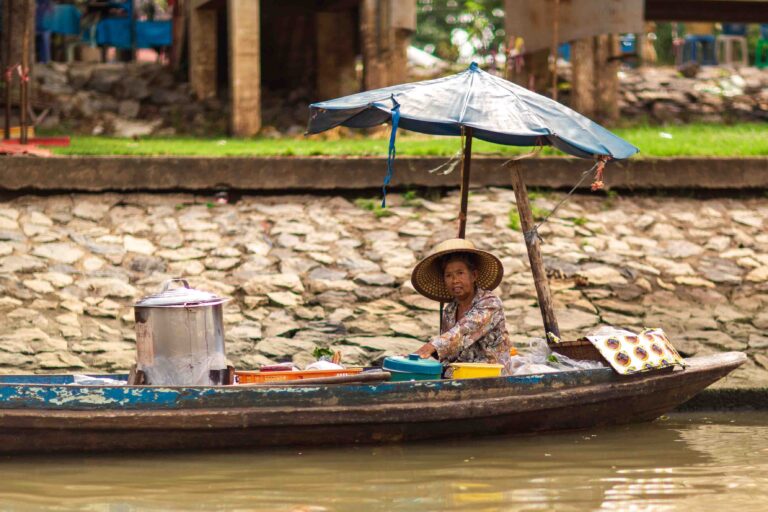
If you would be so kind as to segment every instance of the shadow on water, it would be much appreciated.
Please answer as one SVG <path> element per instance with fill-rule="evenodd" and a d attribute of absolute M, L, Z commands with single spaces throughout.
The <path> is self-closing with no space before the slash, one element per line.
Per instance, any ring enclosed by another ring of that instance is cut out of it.
<path fill-rule="evenodd" d="M 500 437 L 400 445 L 191 453 L 136 454 L 52 457 L 5 457 L 0 460 L 0 506 L 5 510 L 219 510 L 380 511 L 469 510 L 474 512 L 512 510 L 680 510 L 692 507 L 729 508 L 736 502 L 746 511 L 765 501 L 768 478 L 768 420 L 768 414 L 720 414 L 680 414 L 649 424 L 523 437 Z"/>

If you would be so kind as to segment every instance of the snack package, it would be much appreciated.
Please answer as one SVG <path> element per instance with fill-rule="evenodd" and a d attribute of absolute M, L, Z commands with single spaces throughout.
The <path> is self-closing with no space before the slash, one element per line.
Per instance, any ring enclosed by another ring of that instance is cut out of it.
<path fill-rule="evenodd" d="M 588 339 L 619 374 L 626 375 L 640 372 L 656 370 L 676 365 L 685 366 L 684 360 L 670 342 L 661 328 L 646 329 L 638 334 L 626 330 L 603 326 L 587 335 L 585 339 Z"/>

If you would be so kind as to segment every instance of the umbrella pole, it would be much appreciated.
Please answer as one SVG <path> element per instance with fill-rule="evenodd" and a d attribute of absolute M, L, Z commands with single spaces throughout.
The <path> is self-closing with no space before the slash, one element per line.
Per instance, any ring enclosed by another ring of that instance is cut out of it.
<path fill-rule="evenodd" d="M 525 236 L 526 245 L 539 304 L 546 333 L 551 333 L 560 338 L 560 332 L 554 312 L 553 302 L 540 249 L 539 240 L 532 232 L 535 226 L 526 187 L 519 164 L 516 164 L 512 172 L 512 181 L 522 230 L 524 234 L 530 233 L 534 236 Z"/>
<path fill-rule="evenodd" d="M 473 131 L 471 127 L 461 127 L 465 137 L 463 152 L 461 176 L 461 195 L 459 221 L 458 238 L 465 239 L 468 202 L 468 193 L 470 178 L 471 155 L 472 135 Z"/>

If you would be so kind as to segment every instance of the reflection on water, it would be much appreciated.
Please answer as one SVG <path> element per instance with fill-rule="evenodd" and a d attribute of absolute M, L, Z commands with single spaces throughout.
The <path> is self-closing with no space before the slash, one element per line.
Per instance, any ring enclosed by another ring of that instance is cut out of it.
<path fill-rule="evenodd" d="M 85 510 L 90 511 L 185 510 L 384 511 L 395 510 L 417 511 L 592 510 L 764 510 L 768 505 L 768 413 L 721 413 L 705 415 L 674 415 L 651 424 L 526 437 L 501 437 L 438 443 L 328 449 L 252 451 L 104 456 L 34 457 L 7 457 L 0 460 L 0 507 L 4 510 Z"/>

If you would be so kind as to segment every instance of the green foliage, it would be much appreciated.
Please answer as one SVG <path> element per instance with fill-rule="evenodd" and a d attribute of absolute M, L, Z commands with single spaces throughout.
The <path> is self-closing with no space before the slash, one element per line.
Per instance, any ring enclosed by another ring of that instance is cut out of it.
<path fill-rule="evenodd" d="M 588 223 L 588 219 L 584 218 L 586 217 L 572 217 L 570 220 L 572 221 L 574 225 L 579 226 L 583 226 L 587 224 Z"/>
<path fill-rule="evenodd" d="M 316 360 L 320 360 L 322 356 L 323 357 L 333 358 L 334 353 L 330 348 L 320 347 L 315 347 L 313 350 L 312 355 Z"/>
<path fill-rule="evenodd" d="M 605 194 L 606 194 L 606 198 L 602 201 L 602 208 L 606 210 L 612 208 L 616 205 L 616 201 L 619 195 L 615 190 L 607 190 Z"/>
<path fill-rule="evenodd" d="M 380 218 L 390 216 L 393 214 L 385 208 L 382 208 L 381 204 L 379 200 L 375 198 L 370 199 L 366 198 L 359 198 L 354 201 L 356 206 L 362 209 L 372 212 L 376 218 Z"/>
<path fill-rule="evenodd" d="M 549 215 L 550 211 L 544 208 L 539 207 L 535 205 L 531 205 L 531 209 L 534 220 L 540 221 L 544 219 Z"/>
<path fill-rule="evenodd" d="M 456 36 L 464 36 L 474 48 L 474 54 L 482 58 L 487 57 L 494 51 L 503 51 L 505 37 L 504 26 L 504 0 L 417 0 L 417 31 L 413 39 L 414 45 L 450 62 L 455 62 L 459 56 L 459 49 L 454 43 Z"/>
<path fill-rule="evenodd" d="M 512 208 L 509 212 L 508 217 L 508 222 L 507 226 L 511 229 L 515 231 L 522 231 L 521 224 L 519 214 L 516 208 Z"/>
<path fill-rule="evenodd" d="M 402 194 L 402 206 L 417 206 L 419 203 L 419 198 L 418 193 L 414 190 L 408 190 Z"/>

